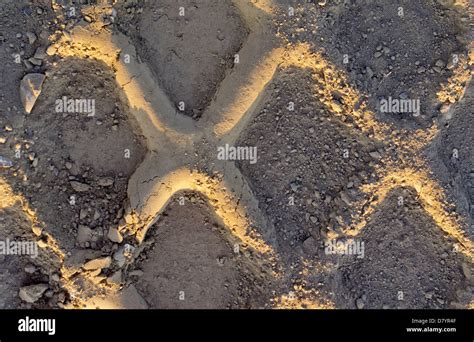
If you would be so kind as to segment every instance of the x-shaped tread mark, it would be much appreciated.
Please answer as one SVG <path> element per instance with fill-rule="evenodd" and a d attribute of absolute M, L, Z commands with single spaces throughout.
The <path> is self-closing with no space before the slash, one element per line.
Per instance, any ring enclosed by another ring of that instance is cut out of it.
<path fill-rule="evenodd" d="M 239 53 L 241 62 L 227 76 L 221 84 L 214 100 L 198 122 L 178 113 L 157 83 L 147 65 L 139 62 L 135 49 L 126 36 L 96 34 L 81 28 L 76 29 L 71 36 L 71 44 L 95 50 L 93 55 L 115 68 L 117 81 L 124 91 L 125 101 L 129 103 L 131 112 L 137 120 L 148 145 L 149 153 L 130 180 L 128 191 L 130 205 L 126 218 L 137 238 L 138 242 L 142 242 L 149 227 L 155 222 L 174 194 L 182 190 L 199 191 L 208 197 L 217 214 L 236 237 L 254 249 L 264 253 L 271 251 L 274 239 L 274 229 L 258 208 L 258 203 L 243 176 L 233 162 L 217 160 L 217 146 L 233 145 L 258 109 L 265 87 L 272 79 L 283 51 L 273 45 L 273 36 L 269 30 L 269 18 L 246 1 L 235 0 L 251 29 L 251 33 Z M 293 60 L 294 65 L 318 70 L 325 67 L 317 64 L 310 56 L 305 54 L 302 61 Z M 264 235 L 264 240 L 248 233 L 248 226 L 256 224 Z M 468 248 L 473 246 L 454 229 L 447 232 L 453 235 Z M 125 54 L 131 56 L 129 65 L 123 62 Z M 63 53 L 77 56 L 73 49 Z"/>
<path fill-rule="evenodd" d="M 95 33 L 81 27 L 76 27 L 68 39 L 68 50 L 61 51 L 63 55 L 80 55 L 86 51 L 92 56 L 102 60 L 116 70 L 116 78 L 130 107 L 131 114 L 136 118 L 148 146 L 148 155 L 129 180 L 128 193 L 129 206 L 125 214 L 125 219 L 129 226 L 129 232 L 134 233 L 139 243 L 143 241 L 149 227 L 154 224 L 174 194 L 184 190 L 191 190 L 200 192 L 210 199 L 210 203 L 223 222 L 241 242 L 262 253 L 268 253 L 274 240 L 274 231 L 269 222 L 259 210 L 258 203 L 244 177 L 232 161 L 217 160 L 217 147 L 234 144 L 258 108 L 266 86 L 275 73 L 282 50 L 276 47 L 267 14 L 245 1 L 238 0 L 234 2 L 239 8 L 250 29 L 250 33 L 239 53 L 240 61 L 222 82 L 212 102 L 198 121 L 180 114 L 159 86 L 147 64 L 139 61 L 135 48 L 127 37 L 121 34 Z M 258 226 L 260 234 L 249 234 L 251 225 Z"/>
<path fill-rule="evenodd" d="M 252 32 L 239 52 L 241 63 L 224 79 L 213 101 L 198 122 L 178 113 L 165 94 L 158 86 L 148 66 L 139 62 L 135 49 L 127 37 L 120 35 L 94 34 L 82 28 L 76 28 L 70 38 L 71 44 L 59 54 L 86 58 L 92 55 L 115 68 L 117 82 L 123 88 L 125 96 L 147 142 L 149 152 L 147 157 L 130 179 L 128 193 L 130 205 L 126 218 L 141 243 L 148 229 L 157 219 L 173 195 L 182 190 L 196 190 L 209 197 L 216 213 L 241 241 L 261 251 L 268 251 L 270 247 L 260 239 L 250 238 L 247 229 L 252 223 L 260 228 L 266 242 L 275 242 L 274 229 L 258 208 L 258 204 L 245 179 L 232 161 L 217 161 L 216 146 L 233 145 L 258 109 L 264 95 L 264 89 L 275 73 L 280 58 L 284 51 L 273 43 L 268 15 L 245 1 L 235 0 Z M 292 53 L 290 61 L 294 65 L 318 70 L 323 67 L 301 46 L 298 51 Z M 447 233 L 455 236 L 469 251 L 473 246 L 452 223 L 453 228 L 446 229 Z M 129 64 L 123 62 L 126 55 L 131 56 Z"/>

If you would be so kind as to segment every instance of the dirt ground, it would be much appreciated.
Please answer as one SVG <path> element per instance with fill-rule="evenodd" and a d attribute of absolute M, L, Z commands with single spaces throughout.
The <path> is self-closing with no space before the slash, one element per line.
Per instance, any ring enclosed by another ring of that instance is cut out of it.
<path fill-rule="evenodd" d="M 264 290 L 272 280 L 264 278 L 260 270 L 256 270 L 250 265 L 246 265 L 245 257 L 235 250 L 226 238 L 227 232 L 209 208 L 204 198 L 191 194 L 180 194 L 173 199 L 164 216 L 155 227 L 150 230 L 151 238 L 146 241 L 151 245 L 142 254 L 137 264 L 137 270 L 133 270 L 128 274 L 138 274 L 137 289 L 149 304 L 150 308 L 165 308 L 212 309 L 264 307 L 266 301 Z M 180 205 L 180 198 L 184 198 L 184 204 Z"/>
<path fill-rule="evenodd" d="M 415 308 L 419 309 L 432 308 L 447 308 L 456 298 L 456 289 L 461 288 L 462 276 L 458 269 L 462 261 L 458 256 L 452 253 L 453 245 L 448 236 L 444 235 L 437 225 L 424 211 L 416 197 L 416 192 L 409 188 L 400 188 L 391 192 L 375 213 L 369 224 L 365 227 L 361 237 L 367 244 L 364 258 L 356 261 L 350 260 L 343 262 L 341 266 L 340 277 L 341 294 L 337 301 L 341 307 L 356 308 L 361 298 L 366 308 L 395 308 L 400 309 Z M 397 200 L 401 195 L 406 199 L 403 208 L 398 205 Z"/>
<path fill-rule="evenodd" d="M 128 7 L 126 3 L 118 7 L 119 29 L 132 36 L 135 44 L 139 49 L 140 57 L 147 62 L 164 89 L 179 111 L 196 118 L 200 117 L 205 107 L 209 104 L 226 72 L 234 63 L 234 56 L 240 49 L 248 30 L 231 1 L 173 1 L 167 0 L 148 2 L 134 12 L 135 7 Z M 184 107 L 180 110 L 180 102 L 184 102 Z M 182 7 L 184 12 L 180 12 L 179 7 Z"/>
<path fill-rule="evenodd" d="M 0 6 L 0 241 L 33 241 L 39 249 L 38 256 L 0 254 L 0 308 L 84 308 L 235 309 L 278 308 L 357 309 L 472 308 L 474 304 L 474 188 L 472 50 L 468 1 L 384 1 L 186 0 L 172 1 L 120 0 L 102 4 L 68 5 L 66 1 L 32 0 L 4 0 Z M 25 77 L 41 73 L 40 94 L 27 93 L 36 100 L 30 113 L 24 108 Z M 219 147 L 232 145 L 257 149 L 257 159 L 218 157 Z M 382 110 L 382 102 L 387 99 L 419 101 L 419 113 Z M 68 99 L 86 100 L 94 110 L 85 106 L 60 107 Z M 362 249 L 343 250 L 349 243 L 357 243 Z M 328 250 L 333 243 L 339 250 Z"/>

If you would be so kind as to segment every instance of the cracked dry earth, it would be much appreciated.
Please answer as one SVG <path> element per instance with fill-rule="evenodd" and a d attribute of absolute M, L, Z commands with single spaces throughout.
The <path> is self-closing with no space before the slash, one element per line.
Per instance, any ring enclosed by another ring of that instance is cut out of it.
<path fill-rule="evenodd" d="M 0 175 L 0 240 L 34 241 L 39 248 L 37 257 L 0 254 L 0 308 L 388 308 L 469 308 L 474 305 L 473 226 L 473 127 L 471 74 L 472 38 L 468 23 L 469 3 L 462 1 L 376 1 L 190 0 L 126 0 L 105 4 L 66 6 L 64 1 L 10 0 L 0 3 L 0 53 L 2 77 L 0 88 L 0 155 L 5 162 Z M 419 115 L 380 112 L 378 101 L 385 97 L 421 99 Z M 45 75 L 32 110 L 27 114 L 21 101 L 20 81 L 29 74 Z M 257 161 L 219 159 L 219 146 L 257 147 Z M 364 242 L 363 254 L 327 253 L 326 245 Z M 94 114 L 84 108 L 58 109 L 58 99 L 94 99 Z"/>

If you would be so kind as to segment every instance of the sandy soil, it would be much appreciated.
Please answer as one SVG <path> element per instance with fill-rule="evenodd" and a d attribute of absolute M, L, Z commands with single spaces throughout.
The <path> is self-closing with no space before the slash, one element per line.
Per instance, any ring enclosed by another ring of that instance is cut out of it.
<path fill-rule="evenodd" d="M 46 0 L 6 1 L 0 3 L 0 155 L 4 164 L 0 171 L 0 240 L 33 241 L 39 248 L 38 257 L 0 254 L 0 308 L 353 308 L 470 308 L 474 304 L 473 183 L 473 128 L 471 72 L 472 64 L 472 34 L 468 31 L 467 1 L 325 1 L 243 0 L 117 1 L 115 5 L 77 5 L 74 10 Z M 26 112 L 21 100 L 20 81 L 31 73 L 45 77 L 31 113 Z M 219 158 L 218 150 L 225 145 L 256 148 L 258 159 Z M 383 112 L 381 102 L 386 99 L 419 101 L 420 112 Z M 94 100 L 94 114 L 78 107 L 58 110 L 58 101 L 65 99 Z M 326 247 L 335 242 L 343 245 L 353 242 L 363 243 L 363 253 L 329 253 Z"/>
<path fill-rule="evenodd" d="M 271 279 L 264 279 L 264 274 L 250 265 L 246 265 L 249 261 L 228 241 L 226 228 L 219 224 L 205 200 L 199 196 L 180 194 L 174 198 L 162 219 L 149 232 L 150 238 L 145 241 L 151 246 L 143 252 L 137 264 L 138 270 L 132 270 L 129 274 L 138 274 L 137 288 L 152 308 L 165 308 L 211 309 L 264 307 L 266 299 L 270 299 L 270 293 L 264 294 Z"/>
<path fill-rule="evenodd" d="M 209 1 L 178 1 L 167 0 L 149 2 L 138 10 L 128 13 L 126 4 L 119 6 L 119 28 L 133 37 L 141 58 L 147 61 L 159 82 L 179 111 L 196 118 L 200 117 L 204 109 L 208 105 L 225 76 L 227 69 L 232 68 L 235 62 L 234 56 L 240 49 L 243 41 L 247 35 L 247 28 L 234 5 L 228 0 L 215 2 Z M 180 108 L 180 102 L 184 102 L 184 107 Z M 184 12 L 180 12 L 180 7 L 184 8 Z"/>

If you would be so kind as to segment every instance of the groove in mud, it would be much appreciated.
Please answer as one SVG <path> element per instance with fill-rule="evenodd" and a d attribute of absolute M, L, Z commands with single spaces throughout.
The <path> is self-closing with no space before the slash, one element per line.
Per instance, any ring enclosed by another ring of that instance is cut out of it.
<path fill-rule="evenodd" d="M 132 37 L 142 59 L 147 61 L 155 76 L 178 110 L 187 115 L 197 119 L 207 107 L 227 72 L 236 62 L 235 57 L 248 34 L 248 29 L 240 17 L 239 11 L 230 0 L 214 2 L 208 1 L 201 2 L 192 0 L 178 2 L 167 0 L 161 0 L 145 3 L 139 13 L 128 12 L 126 4 L 119 7 L 120 17 L 124 24 L 121 29 Z"/>

